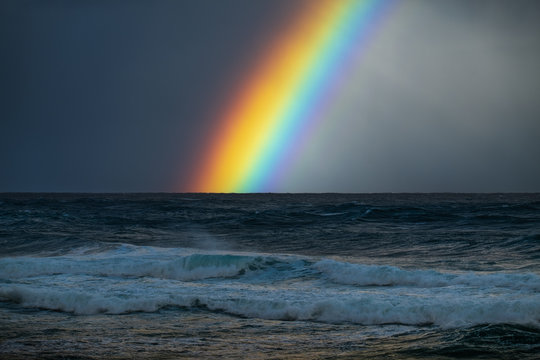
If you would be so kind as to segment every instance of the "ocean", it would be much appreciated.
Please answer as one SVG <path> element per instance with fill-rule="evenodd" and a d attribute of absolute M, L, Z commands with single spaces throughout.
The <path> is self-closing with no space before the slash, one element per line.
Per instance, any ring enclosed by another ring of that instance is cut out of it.
<path fill-rule="evenodd" d="M 167 359 L 190 358 L 221 359 L 538 359 L 540 355 L 540 194 L 0 194 L 0 359 Z"/>

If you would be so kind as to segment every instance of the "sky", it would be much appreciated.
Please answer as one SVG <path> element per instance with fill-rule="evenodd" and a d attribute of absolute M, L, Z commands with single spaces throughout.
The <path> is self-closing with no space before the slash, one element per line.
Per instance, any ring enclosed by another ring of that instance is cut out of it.
<path fill-rule="evenodd" d="M 277 39 L 285 39 L 306 10 L 307 0 L 184 0 L 180 1 L 58 0 L 5 0 L 0 3 L 0 192 L 184 192 L 189 191 L 356 192 L 540 192 L 540 2 L 533 0 L 432 0 L 384 1 L 385 8 L 367 20 L 368 26 L 351 55 L 329 70 L 329 79 L 339 78 L 313 87 L 331 94 L 312 103 L 312 116 L 290 140 L 296 151 L 284 152 L 275 166 L 268 166 L 264 175 L 278 180 L 249 188 L 196 187 L 192 185 L 201 175 L 225 121 L 227 109 L 238 102 L 239 94 Z M 269 66 L 289 56 L 285 52 L 266 57 Z M 240 143 L 241 152 L 252 153 L 251 147 Z M 323 54 L 314 53 L 313 62 Z"/>

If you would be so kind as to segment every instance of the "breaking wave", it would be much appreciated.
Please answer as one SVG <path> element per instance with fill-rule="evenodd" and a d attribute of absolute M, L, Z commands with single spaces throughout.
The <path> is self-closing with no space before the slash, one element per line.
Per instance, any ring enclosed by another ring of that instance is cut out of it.
<path fill-rule="evenodd" d="M 196 254 L 182 255 L 174 254 L 178 249 L 171 249 L 172 254 L 168 254 L 167 250 L 147 247 L 151 251 L 124 250 L 138 247 L 124 245 L 119 249 L 105 253 L 83 256 L 33 257 L 20 257 L 0 259 L 0 277 L 7 278 L 19 278 L 49 275 L 68 274 L 106 276 L 135 277 L 151 277 L 189 281 L 218 277 L 232 277 L 267 266 L 271 261 L 260 256 L 235 255 L 231 254 Z"/>
<path fill-rule="evenodd" d="M 314 321 L 332 323 L 431 325 L 454 327 L 506 323 L 540 327 L 540 277 L 532 273 L 468 272 L 454 273 L 431 270 L 409 270 L 387 265 L 364 265 L 334 260 L 295 256 L 235 253 L 197 252 L 193 250 L 174 248 L 169 249 L 128 245 L 120 245 L 112 249 L 86 250 L 60 256 L 36 257 L 12 257 L 0 259 L 0 301 L 13 303 L 23 307 L 60 311 L 78 314 L 152 312 L 171 307 L 188 309 L 197 308 L 244 317 L 298 321 Z"/>
<path fill-rule="evenodd" d="M 477 273 L 473 272 L 459 273 L 444 273 L 433 270 L 405 270 L 397 267 L 384 265 L 373 265 L 355 264 L 325 259 L 314 264 L 314 268 L 322 272 L 327 278 L 336 283 L 340 284 L 364 286 L 407 286 L 430 287 L 440 287 L 460 285 L 479 287 L 502 287 L 516 289 L 526 289 L 534 291 L 540 291 L 540 276 L 532 273 L 522 273 L 518 274 L 508 273 Z"/>
<path fill-rule="evenodd" d="M 13 286 L 0 289 L 0 299 L 17 303 L 25 307 L 62 311 L 77 314 L 94 314 L 98 313 L 119 314 L 135 312 L 154 312 L 166 307 L 198 308 L 251 318 L 258 318 L 282 320 L 318 321 L 332 323 L 385 324 L 426 325 L 436 325 L 444 327 L 459 327 L 490 323 L 490 324 L 507 323 L 540 327 L 540 300 L 538 296 L 524 299 L 494 298 L 473 299 L 459 296 L 449 297 L 440 296 L 424 297 L 407 296 L 383 297 L 377 294 L 366 294 L 347 297 L 326 293 L 324 297 L 306 293 L 288 292 L 266 293 L 247 291 L 242 294 L 219 296 L 210 289 L 204 294 L 193 295 L 171 291 L 159 292 L 154 289 L 145 293 L 123 292 L 109 293 L 87 292 L 80 290 L 61 291 L 54 289 Z"/>

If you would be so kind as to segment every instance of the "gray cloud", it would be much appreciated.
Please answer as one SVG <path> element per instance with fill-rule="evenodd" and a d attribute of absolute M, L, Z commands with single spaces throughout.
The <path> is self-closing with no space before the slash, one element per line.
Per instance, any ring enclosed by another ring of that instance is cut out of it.
<path fill-rule="evenodd" d="M 477 1 L 412 1 L 402 3 L 379 30 L 376 38 L 362 57 L 353 80 L 348 81 L 318 133 L 318 140 L 313 142 L 296 164 L 296 173 L 285 186 L 292 192 L 307 187 L 312 191 L 426 191 L 540 191 L 540 167 L 537 163 L 540 152 L 540 71 L 538 65 L 540 61 L 540 7 L 533 2 Z"/>

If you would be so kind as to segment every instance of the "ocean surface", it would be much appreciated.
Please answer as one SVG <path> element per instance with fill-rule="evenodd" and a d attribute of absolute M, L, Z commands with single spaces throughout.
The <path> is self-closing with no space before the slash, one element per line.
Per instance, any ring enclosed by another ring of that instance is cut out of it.
<path fill-rule="evenodd" d="M 0 359 L 176 359 L 180 358 L 301 359 L 361 358 L 374 359 L 538 359 L 540 355 L 540 194 L 157 194 L 0 194 Z"/>

